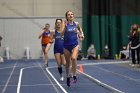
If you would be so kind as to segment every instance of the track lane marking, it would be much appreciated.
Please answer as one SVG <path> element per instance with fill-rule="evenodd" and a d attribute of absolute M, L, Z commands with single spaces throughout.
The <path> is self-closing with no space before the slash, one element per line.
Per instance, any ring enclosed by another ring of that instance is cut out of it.
<path fill-rule="evenodd" d="M 68 93 L 61 85 L 57 80 L 52 74 L 47 67 L 46 70 L 48 73 L 53 79 L 62 90 L 64 93 Z"/>
<path fill-rule="evenodd" d="M 44 74 L 49 80 L 53 86 L 56 92 L 59 93 L 60 93 L 58 89 L 56 88 L 55 83 L 54 85 L 52 81 L 43 69 L 44 68 L 40 65 L 41 64 L 37 62 L 37 63 L 42 70 Z"/>
<path fill-rule="evenodd" d="M 14 72 L 15 68 L 16 64 L 17 66 L 17 61 L 14 65 L 9 77 L 8 76 L 8 80 L 7 80 L 5 85 L 1 93 L 5 93 L 8 86 L 10 80 Z"/>
<path fill-rule="evenodd" d="M 97 84 L 107 89 L 112 91 L 114 93 L 126 93 L 113 87 L 108 85 L 107 84 L 102 82 L 95 78 L 94 78 L 91 76 L 85 73 L 80 71 L 81 70 L 77 70 L 77 72 L 78 72 L 85 76 L 96 83 Z"/>
<path fill-rule="evenodd" d="M 129 76 L 125 75 L 115 72 L 105 69 L 101 67 L 95 67 L 97 68 L 106 72 L 107 72 L 120 76 L 124 78 L 128 78 L 127 79 L 132 81 L 139 82 L 140 84 L 140 80 L 139 79 L 135 79 Z"/>
<path fill-rule="evenodd" d="M 20 73 L 18 82 L 17 89 L 17 93 L 20 93 L 21 84 L 23 72 L 24 68 L 25 69 L 37 67 L 39 66 L 31 66 L 29 67 L 25 67 L 20 69 Z"/>

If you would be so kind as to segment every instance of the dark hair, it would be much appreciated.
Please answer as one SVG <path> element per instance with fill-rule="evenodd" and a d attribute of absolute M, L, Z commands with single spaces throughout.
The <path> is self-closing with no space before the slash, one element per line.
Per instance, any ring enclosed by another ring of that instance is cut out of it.
<path fill-rule="evenodd" d="M 57 18 L 55 22 L 55 25 L 59 19 L 62 23 L 62 19 L 58 18 Z"/>
<path fill-rule="evenodd" d="M 59 19 L 62 23 L 63 20 L 59 18 L 57 18 L 55 22 L 55 27 L 54 27 L 56 30 L 56 24 Z"/>
<path fill-rule="evenodd" d="M 50 24 L 48 23 L 46 23 L 45 26 L 47 25 L 50 26 Z"/>
<path fill-rule="evenodd" d="M 131 30 L 136 29 L 138 30 L 139 26 L 138 24 L 134 24 L 131 26 Z M 136 26 L 136 27 L 135 28 L 135 26 Z"/>

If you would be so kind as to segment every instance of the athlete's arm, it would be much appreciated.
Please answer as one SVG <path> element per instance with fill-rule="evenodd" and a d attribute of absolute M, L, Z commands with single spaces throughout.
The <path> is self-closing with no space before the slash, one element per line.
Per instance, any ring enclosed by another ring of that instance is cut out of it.
<path fill-rule="evenodd" d="M 84 34 L 82 29 L 79 23 L 77 22 L 75 22 L 80 33 L 80 38 L 84 39 Z"/>
<path fill-rule="evenodd" d="M 60 35 L 63 36 L 65 32 L 66 21 L 62 21 L 62 23 L 60 31 Z"/>
<path fill-rule="evenodd" d="M 54 30 L 50 30 L 50 36 L 53 44 L 54 34 Z"/>
<path fill-rule="evenodd" d="M 44 31 L 43 29 L 41 32 L 40 30 L 39 37 L 38 36 L 39 40 L 41 38 Z"/>

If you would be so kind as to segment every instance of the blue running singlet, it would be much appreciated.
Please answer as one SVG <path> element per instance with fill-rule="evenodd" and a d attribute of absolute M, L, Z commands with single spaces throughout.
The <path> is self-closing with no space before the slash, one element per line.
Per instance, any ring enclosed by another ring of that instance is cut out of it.
<path fill-rule="evenodd" d="M 70 52 L 72 52 L 73 48 L 75 48 L 78 44 L 77 30 L 77 26 L 75 22 L 73 22 L 73 25 L 70 25 L 68 22 L 65 29 L 64 38 L 64 48 L 68 50 Z"/>
<path fill-rule="evenodd" d="M 54 48 L 54 54 L 58 53 L 63 54 L 63 47 L 64 39 L 63 38 L 57 30 L 55 30 L 55 34 L 54 35 L 55 39 Z"/>

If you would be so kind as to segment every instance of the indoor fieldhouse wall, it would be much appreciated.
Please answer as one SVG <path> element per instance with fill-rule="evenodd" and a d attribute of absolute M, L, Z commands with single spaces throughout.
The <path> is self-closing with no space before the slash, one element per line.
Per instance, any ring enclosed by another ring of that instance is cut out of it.
<path fill-rule="evenodd" d="M 26 16 L 38 16 L 45 17 L 43 16 L 50 17 L 59 17 L 57 16 L 61 17 L 64 16 L 65 12 L 69 10 L 72 10 L 75 14 L 75 16 L 81 17 L 82 15 L 82 0 L 0 0 L 0 16 L 12 17 L 13 16 L 17 17 Z"/>
<path fill-rule="evenodd" d="M 33 59 L 40 58 L 42 53 L 41 48 L 40 39 L 38 39 L 39 32 L 40 32 L 43 27 L 45 23 L 49 23 L 52 29 L 54 28 L 54 24 L 55 20 L 57 17 L 30 17 L 26 18 L 18 17 L 5 17 L 1 18 L 0 19 L 0 34 L 3 38 L 2 42 L 2 46 L 0 50 L 0 55 L 5 56 L 5 50 L 7 46 L 10 50 L 10 57 L 13 59 L 19 59 L 24 57 L 25 52 L 25 48 L 28 47 L 30 48 L 31 56 Z M 53 44 L 49 52 L 49 58 L 54 58 L 53 51 Z M 75 21 L 78 21 L 81 25 L 82 21 L 81 23 L 82 18 L 81 17 L 77 17 L 76 16 Z"/>
<path fill-rule="evenodd" d="M 31 53 L 32 58 L 39 58 L 41 55 L 41 50 L 40 41 L 38 38 L 38 36 L 39 32 L 46 22 L 50 23 L 52 29 L 54 27 L 54 23 L 56 18 L 64 18 L 65 16 L 65 12 L 69 10 L 71 10 L 74 12 L 76 19 L 77 20 L 78 20 L 81 25 L 82 15 L 82 0 L 0 0 L 0 34 L 3 38 L 2 42 L 2 46 L 0 50 L 0 55 L 5 56 L 5 48 L 7 47 L 11 48 L 10 49 L 11 58 L 20 58 L 24 57 L 25 48 L 28 47 L 30 47 Z M 50 58 L 54 58 L 53 53 L 53 45 L 49 53 Z"/>

